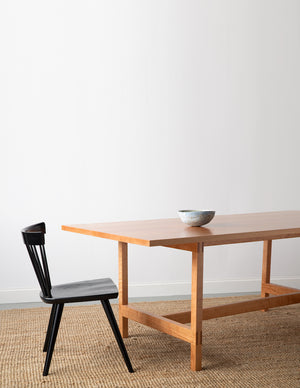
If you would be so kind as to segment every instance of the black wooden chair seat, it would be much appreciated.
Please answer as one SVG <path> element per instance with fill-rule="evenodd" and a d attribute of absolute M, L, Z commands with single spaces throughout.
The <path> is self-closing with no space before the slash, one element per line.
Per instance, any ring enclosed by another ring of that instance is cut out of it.
<path fill-rule="evenodd" d="M 48 375 L 49 370 L 57 335 L 63 310 L 65 303 L 83 302 L 100 300 L 105 312 L 115 337 L 129 372 L 133 372 L 132 366 L 110 304 L 109 299 L 113 299 L 118 297 L 118 289 L 111 279 L 107 278 L 84 281 L 75 282 L 52 286 L 47 261 L 45 247 L 45 236 L 46 230 L 45 223 L 40 223 L 24 228 L 22 231 L 23 239 L 26 246 L 41 289 L 40 297 L 45 303 L 52 304 L 52 308 L 45 341 L 43 351 L 47 352 L 43 374 L 44 376 Z"/>
<path fill-rule="evenodd" d="M 69 283 L 52 286 L 51 291 L 51 297 L 45 297 L 41 291 L 40 295 L 41 299 L 46 303 L 70 303 L 79 302 L 94 301 L 104 299 L 113 299 L 118 297 L 118 290 L 116 286 L 111 279 L 107 278 L 99 279 Z"/>

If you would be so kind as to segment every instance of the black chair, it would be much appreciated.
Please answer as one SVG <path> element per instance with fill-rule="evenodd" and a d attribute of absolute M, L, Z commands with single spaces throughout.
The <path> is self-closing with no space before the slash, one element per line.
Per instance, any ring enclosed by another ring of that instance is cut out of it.
<path fill-rule="evenodd" d="M 114 299 L 118 297 L 118 291 L 116 286 L 111 279 L 107 278 L 63 284 L 52 287 L 48 267 L 45 249 L 45 240 L 44 236 L 46 232 L 45 223 L 40 223 L 24 228 L 22 231 L 23 238 L 36 274 L 41 290 L 40 297 L 45 303 L 52 304 L 52 308 L 45 341 L 43 351 L 47 352 L 43 374 L 44 376 L 48 375 L 53 352 L 63 310 L 65 303 L 82 302 L 100 300 L 118 344 L 129 372 L 133 372 L 132 366 L 129 358 L 122 338 L 114 315 L 110 304 L 109 299 Z"/>

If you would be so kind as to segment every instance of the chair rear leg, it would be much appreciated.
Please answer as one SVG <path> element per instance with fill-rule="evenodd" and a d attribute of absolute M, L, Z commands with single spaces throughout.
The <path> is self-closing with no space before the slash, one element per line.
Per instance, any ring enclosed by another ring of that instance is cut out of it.
<path fill-rule="evenodd" d="M 43 376 L 47 376 L 49 371 L 51 361 L 54 348 L 58 331 L 60 323 L 63 310 L 64 304 L 58 304 L 55 310 L 55 313 L 49 341 L 46 358 L 44 367 Z"/>
<path fill-rule="evenodd" d="M 57 304 L 53 304 L 52 307 L 50 316 L 48 326 L 47 332 L 44 344 L 43 351 L 43 352 L 47 352 L 49 344 L 50 337 L 52 328 L 55 315 L 56 310 L 57 308 Z"/>
<path fill-rule="evenodd" d="M 133 374 L 133 369 L 126 349 L 122 338 L 113 312 L 110 304 L 109 300 L 101 300 L 101 302 L 109 322 L 119 347 L 125 362 L 129 372 Z"/>

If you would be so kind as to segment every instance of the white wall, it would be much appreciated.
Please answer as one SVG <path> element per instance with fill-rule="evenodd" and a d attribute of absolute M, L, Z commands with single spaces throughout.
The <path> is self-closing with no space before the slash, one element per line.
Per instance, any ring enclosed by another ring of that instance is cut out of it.
<path fill-rule="evenodd" d="M 35 299 L 37 285 L 19 230 L 26 225 L 44 220 L 48 225 L 47 244 L 53 283 L 109 275 L 117 282 L 117 244 L 113 242 L 60 231 L 61 224 L 173 217 L 179 208 L 213 208 L 220 214 L 246 212 L 299 209 L 300 193 L 299 175 L 300 27 L 300 2 L 296 1 L 197 1 L 162 0 L 110 1 L 79 1 L 1 0 L 0 5 L 0 145 L 1 190 L 0 301 L 5 302 Z M 132 294 L 181 294 L 189 291 L 191 262 L 189 253 L 160 248 L 151 249 L 133 246 L 130 250 L 130 280 Z M 206 292 L 246 291 L 258 288 L 261 268 L 262 243 L 206 248 L 205 272 Z M 274 242 L 272 277 L 300 287 L 299 240 Z"/>

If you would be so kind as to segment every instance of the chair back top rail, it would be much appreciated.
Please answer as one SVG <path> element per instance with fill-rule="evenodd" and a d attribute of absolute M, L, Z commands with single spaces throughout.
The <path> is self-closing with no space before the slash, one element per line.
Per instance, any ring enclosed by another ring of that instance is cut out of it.
<path fill-rule="evenodd" d="M 45 248 L 45 236 L 46 230 L 45 223 L 42 223 L 31 225 L 23 229 L 22 232 L 23 240 L 26 246 L 28 252 L 36 275 L 42 292 L 45 297 L 51 298 L 51 288 L 52 288 L 49 270 L 47 260 Z"/>

